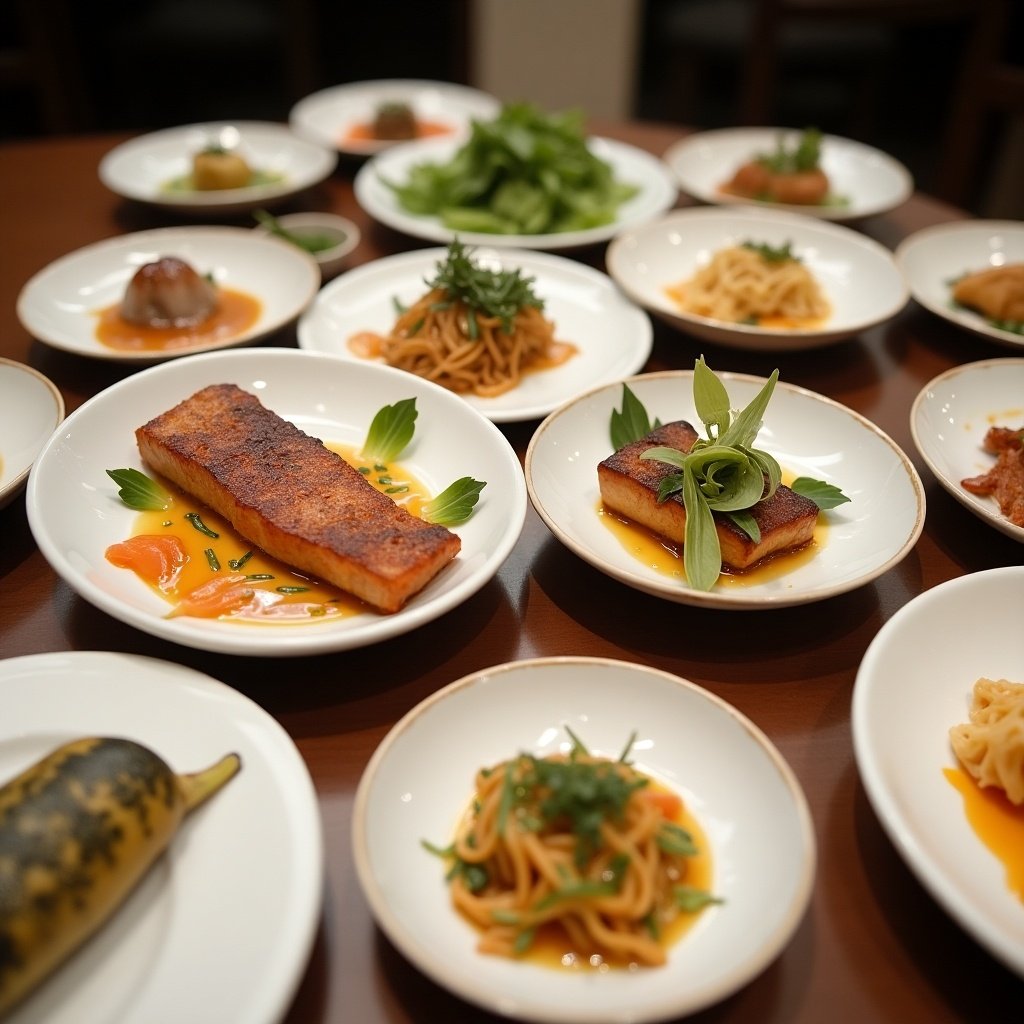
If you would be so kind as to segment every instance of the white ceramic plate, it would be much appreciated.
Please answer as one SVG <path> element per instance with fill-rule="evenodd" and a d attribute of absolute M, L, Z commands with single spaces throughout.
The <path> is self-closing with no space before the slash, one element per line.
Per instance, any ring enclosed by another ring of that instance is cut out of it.
<path fill-rule="evenodd" d="M 1024 681 L 1024 636 L 1019 619 L 1024 567 L 1016 566 L 967 575 L 939 585 L 914 598 L 885 623 L 868 648 L 857 674 L 852 704 L 852 726 L 856 761 L 869 798 L 893 844 L 938 903 L 974 938 L 1011 969 L 1024 978 L 1024 905 L 1006 886 L 1004 868 L 979 840 L 965 817 L 962 798 L 942 774 L 944 768 L 958 765 L 948 739 L 948 729 L 967 720 L 973 686 L 979 677 Z"/>
<path fill-rule="evenodd" d="M 952 306 L 951 283 L 964 274 L 1003 265 L 1024 262 L 1024 221 L 965 220 L 923 229 L 906 238 L 896 249 L 895 257 L 905 276 L 913 298 L 930 311 L 950 322 L 989 339 L 1011 346 L 1024 346 L 1024 336 L 993 326 L 983 315 Z"/>
<path fill-rule="evenodd" d="M 0 778 L 6 781 L 64 742 L 89 735 L 124 736 L 150 747 L 176 771 L 198 771 L 233 750 L 241 756 L 242 770 L 204 806 L 187 818 L 166 852 L 113 918 L 9 1017 L 5 1024 L 80 1024 L 83 1020 L 159 1024 L 214 1020 L 227 1024 L 275 1024 L 287 1010 L 307 963 L 321 910 L 323 865 L 321 822 L 314 788 L 301 755 L 279 724 L 251 700 L 217 681 L 186 667 L 143 657 L 103 652 L 67 652 L 16 658 L 0 662 L 0 685 L 6 706 L 0 727 Z"/>
<path fill-rule="evenodd" d="M 62 395 L 55 385 L 45 376 L 27 365 L 0 357 L 0 509 L 10 503 L 20 492 L 26 481 L 32 464 L 43 445 L 63 419 L 65 407 Z"/>
<path fill-rule="evenodd" d="M 524 275 L 534 279 L 536 294 L 545 301 L 545 315 L 556 323 L 556 338 L 575 344 L 580 350 L 562 366 L 526 375 L 517 387 L 494 398 L 463 396 L 468 403 L 496 423 L 538 419 L 589 387 L 622 378 L 640 370 L 651 352 L 652 332 L 649 317 L 627 300 L 604 274 L 574 261 L 544 253 L 486 248 L 475 249 L 473 259 L 491 269 L 521 269 Z M 409 252 L 381 259 L 348 272 L 322 290 L 298 323 L 299 347 L 364 362 L 348 348 L 347 339 L 363 330 L 386 334 L 395 321 L 395 301 L 409 307 L 427 291 L 426 284 L 445 257 L 445 248 Z"/>
<path fill-rule="evenodd" d="M 240 121 L 203 123 L 171 128 L 137 137 L 115 147 L 101 159 L 98 175 L 105 186 L 120 196 L 184 213 L 226 213 L 273 205 L 326 179 L 336 167 L 337 155 L 333 150 L 298 136 L 282 124 Z M 279 181 L 235 189 L 215 190 L 167 191 L 167 183 L 191 172 L 193 157 L 212 143 L 218 143 L 228 149 L 237 150 L 253 171 L 262 171 L 282 176 Z"/>
<path fill-rule="evenodd" d="M 464 137 L 473 119 L 491 120 L 500 112 L 500 103 L 495 97 L 475 89 L 446 82 L 406 79 L 389 79 L 356 82 L 330 87 L 303 98 L 290 111 L 289 122 L 295 132 L 342 153 L 359 156 L 372 154 L 396 144 L 392 141 L 371 139 L 364 140 L 348 138 L 354 128 L 373 122 L 379 107 L 385 103 L 406 103 L 416 118 L 447 129 L 444 137 Z"/>
<path fill-rule="evenodd" d="M 843 205 L 800 206 L 738 199 L 723 193 L 721 188 L 741 165 L 757 155 L 774 151 L 781 132 L 788 142 L 801 134 L 797 129 L 766 127 L 740 127 L 714 130 L 690 135 L 671 146 L 663 158 L 683 191 L 704 202 L 716 204 L 734 204 L 738 201 L 753 205 L 799 212 L 828 220 L 853 220 L 885 212 L 905 202 L 913 191 L 912 177 L 903 165 L 883 152 L 861 143 L 833 135 L 822 136 L 821 166 L 830 180 L 832 193 L 847 200 Z"/>
<path fill-rule="evenodd" d="M 110 238 L 75 251 L 46 266 L 26 283 L 18 296 L 17 311 L 22 324 L 33 336 L 53 347 L 93 358 L 132 363 L 151 363 L 254 341 L 293 322 L 313 299 L 322 279 L 315 258 L 290 243 L 243 228 L 190 226 L 154 229 Z M 165 256 L 176 256 L 190 263 L 198 274 L 211 273 L 217 284 L 251 294 L 262 302 L 262 310 L 254 325 L 236 336 L 187 349 L 136 352 L 115 350 L 96 339 L 97 311 L 120 301 L 135 272 L 143 265 Z"/>
<path fill-rule="evenodd" d="M 401 634 L 434 619 L 469 598 L 493 576 L 517 540 L 525 518 L 526 494 L 520 461 L 498 429 L 448 391 L 397 370 L 284 348 L 214 353 L 168 363 L 130 376 L 97 395 L 73 413 L 44 449 L 30 475 L 26 500 L 30 526 L 45 558 L 75 591 L 105 612 L 145 632 L 194 648 L 262 657 L 319 653 L 353 648 Z M 169 606 L 131 572 L 113 567 L 103 556 L 108 545 L 128 537 L 136 514 L 122 504 L 104 471 L 127 466 L 146 471 L 135 444 L 134 429 L 206 385 L 229 382 L 257 394 L 267 407 L 323 441 L 361 445 L 375 413 L 383 406 L 415 396 L 419 415 L 414 438 L 401 462 L 434 494 L 465 474 L 487 483 L 472 517 L 454 529 L 462 541 L 461 554 L 395 615 L 368 613 L 343 618 L 269 627 L 187 617 L 166 618 Z"/>
<path fill-rule="evenodd" d="M 604 659 L 560 658 L 510 663 L 456 681 L 415 707 L 392 729 L 370 760 L 357 791 L 353 817 L 353 844 L 358 876 L 377 921 L 391 940 L 418 968 L 460 996 L 501 1015 L 534 1021 L 636 1024 L 690 1013 L 723 999 L 759 974 L 782 950 L 803 916 L 814 880 L 815 846 L 810 816 L 800 786 L 782 757 L 759 729 L 724 701 L 687 681 L 647 667 Z M 476 953 L 476 931 L 451 907 L 442 863 L 420 846 L 423 839 L 446 845 L 468 801 L 476 770 L 526 751 L 541 756 L 567 750 L 567 724 L 596 753 L 617 758 L 635 728 L 634 764 L 681 795 L 702 827 L 713 851 L 713 890 L 725 903 L 709 909 L 671 951 L 665 967 L 631 971 L 565 972 Z"/>
<path fill-rule="evenodd" d="M 550 415 L 533 435 L 525 459 L 527 486 L 533 505 L 556 537 L 568 548 L 602 572 L 641 591 L 679 603 L 727 609 L 766 609 L 822 600 L 866 584 L 897 564 L 913 547 L 924 525 L 925 499 L 921 482 L 909 459 L 889 437 L 859 414 L 825 397 L 779 381 L 768 407 L 756 445 L 776 456 L 784 471 L 834 483 L 852 500 L 824 514 L 828 525 L 824 542 L 814 556 L 779 577 L 756 578 L 746 585 L 717 585 L 709 592 L 699 591 L 642 563 L 624 548 L 599 515 L 598 463 L 613 451 L 608 433 L 611 411 L 622 407 L 622 383 L 591 390 Z M 692 371 L 671 371 L 637 376 L 626 382 L 654 421 L 688 420 L 703 435 L 704 429 L 692 403 Z M 735 408 L 744 408 L 764 385 L 764 378 L 719 372 Z"/>
<path fill-rule="evenodd" d="M 989 426 L 1024 426 L 1024 358 L 1004 358 L 977 362 L 951 368 L 927 384 L 914 400 L 910 420 L 912 435 L 918 451 L 945 490 L 982 520 L 1017 541 L 1024 542 L 1024 528 L 1016 525 L 1003 516 L 995 499 L 977 496 L 963 489 L 961 480 L 988 472 L 996 462 L 996 457 L 985 452 L 981 446 Z"/>
<path fill-rule="evenodd" d="M 673 326 L 698 337 L 730 347 L 766 351 L 784 351 L 818 347 L 845 340 L 896 315 L 908 301 L 907 288 L 889 250 L 870 239 L 843 226 L 777 210 L 742 207 L 681 209 L 618 235 L 609 246 L 606 259 L 609 274 L 632 299 Z M 787 331 L 715 320 L 683 311 L 665 289 L 679 284 L 707 265 L 719 250 L 749 241 L 780 247 L 788 243 L 818 283 L 832 308 L 824 323 L 809 330 Z"/>
<path fill-rule="evenodd" d="M 615 220 L 607 225 L 576 231 L 529 235 L 499 235 L 475 232 L 458 232 L 458 237 L 467 244 L 494 245 L 533 249 L 564 249 L 605 242 L 624 228 L 654 217 L 671 207 L 677 198 L 677 187 L 663 163 L 640 149 L 610 139 L 590 138 L 588 144 L 593 153 L 610 164 L 617 180 L 639 186 L 639 192 L 620 206 Z M 461 143 L 448 139 L 429 139 L 396 146 L 377 155 L 359 170 L 354 183 L 356 197 L 364 209 L 377 220 L 412 237 L 448 243 L 457 233 L 444 226 L 438 217 L 410 214 L 402 208 L 393 192 L 382 179 L 399 184 L 407 179 L 410 168 L 418 164 L 445 162 L 451 159 Z"/>

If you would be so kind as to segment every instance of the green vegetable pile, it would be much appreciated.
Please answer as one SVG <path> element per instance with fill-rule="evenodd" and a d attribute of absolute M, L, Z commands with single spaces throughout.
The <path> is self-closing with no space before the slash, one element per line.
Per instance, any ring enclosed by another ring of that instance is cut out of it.
<path fill-rule="evenodd" d="M 816 169 L 820 164 L 822 134 L 820 130 L 807 127 L 801 135 L 796 145 L 791 149 L 786 148 L 784 137 L 780 133 L 774 153 L 758 155 L 757 161 L 775 174 L 786 174 L 810 171 Z"/>
<path fill-rule="evenodd" d="M 446 227 L 458 231 L 504 234 L 543 234 L 582 230 L 612 223 L 621 204 L 638 192 L 635 186 L 617 181 L 609 164 L 595 156 L 586 145 L 582 113 L 574 111 L 546 115 L 529 103 L 507 104 L 493 121 L 473 121 L 471 137 L 447 163 L 425 163 L 412 166 L 406 184 L 386 183 L 395 193 L 402 207 L 412 214 L 438 216 Z"/>

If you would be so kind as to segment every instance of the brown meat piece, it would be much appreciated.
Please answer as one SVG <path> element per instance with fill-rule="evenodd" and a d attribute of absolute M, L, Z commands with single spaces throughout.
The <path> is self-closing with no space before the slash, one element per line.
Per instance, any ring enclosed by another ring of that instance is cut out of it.
<path fill-rule="evenodd" d="M 961 484 L 968 492 L 980 496 L 995 498 L 1003 515 L 1015 525 L 1024 526 L 1024 448 L 1022 444 L 1023 428 L 991 427 L 983 442 L 984 451 L 997 455 L 997 462 L 989 471 L 978 476 L 962 480 Z"/>

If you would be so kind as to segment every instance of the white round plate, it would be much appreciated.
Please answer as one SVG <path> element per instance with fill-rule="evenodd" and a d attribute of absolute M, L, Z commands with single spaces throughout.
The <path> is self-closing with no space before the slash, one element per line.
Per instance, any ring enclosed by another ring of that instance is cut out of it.
<path fill-rule="evenodd" d="M 1013 523 L 1002 514 L 995 499 L 974 495 L 962 487 L 961 480 L 985 473 L 995 465 L 996 457 L 985 452 L 982 443 L 989 426 L 1024 427 L 1024 358 L 1001 358 L 972 363 L 951 368 L 928 383 L 916 397 L 911 411 L 910 424 L 915 445 L 926 463 L 944 489 L 982 520 L 1017 541 L 1024 542 L 1024 528 Z"/>
<path fill-rule="evenodd" d="M 267 122 L 205 122 L 172 128 L 140 136 L 118 145 L 103 157 L 99 166 L 99 176 L 104 185 L 117 195 L 182 213 L 230 213 L 274 204 L 325 180 L 336 167 L 337 155 L 333 150 L 299 137 L 283 125 Z M 166 190 L 167 183 L 191 172 L 193 157 L 212 143 L 219 143 L 230 149 L 236 149 L 254 171 L 264 171 L 283 176 L 280 181 L 235 189 L 178 191 Z"/>
<path fill-rule="evenodd" d="M 550 254 L 483 247 L 474 251 L 473 259 L 491 269 L 521 269 L 525 276 L 534 278 L 536 294 L 545 301 L 544 315 L 555 322 L 557 339 L 575 344 L 580 350 L 563 365 L 524 376 L 519 386 L 491 399 L 467 394 L 463 399 L 495 423 L 539 419 L 569 399 L 596 384 L 618 380 L 640 370 L 650 354 L 653 334 L 649 317 L 629 302 L 605 275 L 582 264 Z M 352 270 L 321 290 L 298 324 L 299 347 L 365 362 L 349 350 L 347 339 L 360 332 L 388 333 L 396 318 L 395 301 L 409 307 L 427 291 L 425 281 L 432 278 L 445 258 L 445 248 L 414 251 L 384 258 Z"/>
<path fill-rule="evenodd" d="M 6 1024 L 78 1024 L 86 1020 L 122 1024 L 143 1021 L 154 1024 L 215 1020 L 224 1024 L 276 1024 L 287 1010 L 307 964 L 321 910 L 323 879 L 323 849 L 319 808 L 308 770 L 292 741 L 276 721 L 247 697 L 207 676 L 182 666 L 145 657 L 103 652 L 64 652 L 0 660 L 0 684 L 6 705 L 0 728 L 0 776 L 5 782 L 64 742 L 91 735 L 126 737 L 146 745 L 178 772 L 199 771 L 231 751 L 240 754 L 242 770 L 219 792 L 187 818 L 162 857 L 104 927 L 5 1019 Z"/>
<path fill-rule="evenodd" d="M 26 482 L 30 468 L 40 450 L 64 417 L 65 407 L 61 393 L 47 377 L 27 365 L 0 357 L 0 508 L 4 507 L 16 497 Z"/>
<path fill-rule="evenodd" d="M 813 829 L 803 793 L 793 773 L 765 735 L 730 705 L 694 684 L 664 672 L 624 662 L 579 657 L 530 660 L 498 666 L 455 681 L 414 708 L 388 733 L 368 764 L 357 791 L 353 816 L 353 848 L 359 880 L 377 921 L 393 943 L 421 970 L 461 997 L 501 1015 L 530 1021 L 631 1024 L 677 1017 L 718 1002 L 757 976 L 782 951 L 804 914 L 813 884 L 816 857 Z M 632 757 L 636 767 L 681 795 L 712 847 L 713 890 L 725 903 L 710 908 L 670 952 L 666 966 L 635 971 L 562 971 L 477 953 L 477 933 L 451 905 L 442 862 L 421 847 L 423 839 L 445 846 L 469 800 L 476 771 L 526 751 L 541 757 L 568 749 L 567 725 L 594 753 L 617 758 L 635 729 Z"/>
<path fill-rule="evenodd" d="M 908 301 L 907 288 L 889 250 L 874 241 L 843 226 L 777 210 L 733 207 L 683 209 L 619 234 L 609 245 L 606 260 L 609 273 L 630 298 L 673 326 L 695 336 L 726 346 L 761 351 L 786 351 L 819 347 L 845 340 L 896 315 Z M 686 280 L 708 263 L 719 250 L 750 241 L 779 247 L 788 243 L 819 284 L 832 309 L 823 324 L 801 331 L 774 330 L 740 323 L 728 323 L 683 311 L 665 290 Z"/>
<path fill-rule="evenodd" d="M 723 193 L 721 189 L 739 167 L 757 155 L 775 151 L 781 133 L 788 141 L 800 135 L 797 129 L 769 127 L 740 127 L 714 130 L 690 135 L 669 147 L 663 158 L 683 191 L 701 201 L 714 204 L 743 204 L 787 210 L 835 221 L 853 220 L 886 212 L 904 203 L 914 191 L 912 177 L 903 165 L 883 152 L 861 143 L 833 135 L 823 135 L 821 150 L 821 166 L 830 180 L 832 193 L 847 200 L 841 204 L 809 206 L 744 200 Z"/>
<path fill-rule="evenodd" d="M 982 315 L 971 310 L 954 307 L 952 299 L 952 283 L 964 274 L 1007 264 L 1024 263 L 1024 221 L 966 220 L 923 229 L 909 236 L 896 249 L 895 258 L 904 273 L 913 298 L 933 313 L 952 323 L 992 340 L 1015 347 L 1024 346 L 1024 336 L 994 326 Z"/>
<path fill-rule="evenodd" d="M 290 111 L 289 122 L 294 131 L 320 144 L 350 155 L 361 156 L 375 153 L 394 145 L 393 141 L 372 139 L 360 140 L 347 137 L 356 127 L 373 122 L 380 105 L 386 103 L 406 103 L 416 118 L 446 127 L 445 137 L 464 137 L 473 119 L 491 120 L 498 115 L 501 104 L 497 98 L 476 89 L 446 82 L 406 79 L 388 79 L 349 83 L 326 88 L 302 99 Z"/>
<path fill-rule="evenodd" d="M 139 372 L 109 387 L 75 411 L 42 451 L 29 478 L 26 502 L 30 527 L 45 558 L 78 594 L 110 615 L 148 633 L 188 646 L 225 653 L 265 657 L 321 653 L 358 647 L 398 635 L 430 621 L 466 600 L 493 576 L 517 540 L 525 518 L 526 491 L 519 459 L 497 428 L 448 391 L 401 371 L 369 364 L 355 364 L 315 353 L 270 348 L 195 356 Z M 417 398 L 416 434 L 401 463 L 435 495 L 465 474 L 487 483 L 472 518 L 454 528 L 462 542 L 461 553 L 399 612 L 389 615 L 373 613 L 269 627 L 167 614 L 170 606 L 131 572 L 113 567 L 103 556 L 108 546 L 129 536 L 136 513 L 122 504 L 105 470 L 126 467 L 147 471 L 135 444 L 135 429 L 209 384 L 232 383 L 258 396 L 265 406 L 325 442 L 360 445 L 377 410 L 405 398 Z"/>
<path fill-rule="evenodd" d="M 380 153 L 359 169 L 354 184 L 357 200 L 371 216 L 388 226 L 416 238 L 447 243 L 457 235 L 463 243 L 534 249 L 565 249 L 605 242 L 624 228 L 652 218 L 670 208 L 678 198 L 676 185 L 662 162 L 636 147 L 605 138 L 590 138 L 587 143 L 593 153 L 610 164 L 617 180 L 639 186 L 639 192 L 620 206 L 616 219 L 607 225 L 576 231 L 529 235 L 499 235 L 476 232 L 456 232 L 444 226 L 438 217 L 412 214 L 403 209 L 393 191 L 385 182 L 402 183 L 407 179 L 411 167 L 423 163 L 440 163 L 449 161 L 461 144 L 456 141 L 442 138 L 402 144 Z"/>
<path fill-rule="evenodd" d="M 598 463 L 613 452 L 608 430 L 611 413 L 622 406 L 622 384 L 607 385 L 580 396 L 545 419 L 532 437 L 525 459 L 527 487 L 534 507 L 557 538 L 570 550 L 607 575 L 648 594 L 684 604 L 727 609 L 767 609 L 818 601 L 866 584 L 897 564 L 913 547 L 924 525 L 925 499 L 921 482 L 910 460 L 890 438 L 864 417 L 824 396 L 780 381 L 776 385 L 756 444 L 776 457 L 785 472 L 809 476 L 838 486 L 851 500 L 824 514 L 829 527 L 822 548 L 810 559 L 777 578 L 756 578 L 747 585 L 717 585 L 709 592 L 699 591 L 642 563 L 625 549 L 599 516 Z M 669 371 L 633 377 L 625 382 L 648 411 L 651 421 L 688 420 L 703 436 L 705 431 L 692 402 L 693 371 Z M 719 373 L 735 408 L 744 408 L 764 385 L 765 379 L 742 374 Z"/>
<path fill-rule="evenodd" d="M 253 342 L 293 322 L 310 303 L 321 284 L 319 266 L 311 255 L 284 240 L 237 227 L 192 226 L 154 229 L 111 238 L 86 246 L 54 261 L 31 278 L 18 294 L 17 311 L 22 325 L 36 338 L 55 348 L 98 359 L 145 364 Z M 97 312 L 121 300 L 130 281 L 139 267 L 165 256 L 176 256 L 188 262 L 198 274 L 212 274 L 216 284 L 253 295 L 263 306 L 257 321 L 248 329 L 233 337 L 190 348 L 161 351 L 120 351 L 104 345 L 96 338 Z"/>
<path fill-rule="evenodd" d="M 914 598 L 883 625 L 867 650 L 856 677 L 852 708 L 852 727 L 856 761 L 869 798 L 885 830 L 903 858 L 940 905 L 987 950 L 1024 978 L 1024 905 L 1006 885 L 1004 868 L 975 834 L 965 816 L 962 798 L 942 774 L 945 768 L 958 766 L 947 735 L 950 728 L 967 720 L 973 686 L 979 677 L 1024 681 L 1024 636 L 1019 623 L 1020 595 L 1024 586 L 1024 567 L 1016 566 L 966 575 L 939 585 Z"/>

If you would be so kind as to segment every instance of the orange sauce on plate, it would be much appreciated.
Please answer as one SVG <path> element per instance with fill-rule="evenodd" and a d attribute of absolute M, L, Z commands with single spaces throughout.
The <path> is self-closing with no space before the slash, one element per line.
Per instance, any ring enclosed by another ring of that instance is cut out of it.
<path fill-rule="evenodd" d="M 149 327 L 130 323 L 121 316 L 119 302 L 97 312 L 96 338 L 103 344 L 118 351 L 173 351 L 226 341 L 243 333 L 256 323 L 262 311 L 262 304 L 254 295 L 221 286 L 218 290 L 218 307 L 206 320 L 194 326 L 185 328 L 165 327 Z"/>
<path fill-rule="evenodd" d="M 342 135 L 342 142 L 359 142 L 378 141 L 373 122 L 360 122 L 353 125 Z M 421 138 L 439 136 L 449 134 L 453 131 L 452 126 L 443 123 L 416 118 L 415 123 L 416 129 L 414 138 Z M 401 141 L 399 140 L 382 140 L 387 141 Z"/>
<path fill-rule="evenodd" d="M 980 787 L 974 778 L 959 767 L 947 767 L 943 771 L 947 780 L 962 795 L 965 815 L 973 831 L 1005 868 L 1007 887 L 1024 902 L 1024 807 L 1015 806 L 997 787 Z"/>
<path fill-rule="evenodd" d="M 312 619 L 335 619 L 369 612 L 371 607 L 329 583 L 321 582 L 253 547 L 224 519 L 166 481 L 157 479 L 172 500 L 169 509 L 139 512 L 129 539 L 110 546 L 105 553 L 110 563 L 133 571 L 172 607 L 167 617 L 186 616 L 252 623 L 307 623 Z M 370 484 L 416 515 L 431 496 L 424 486 L 396 463 L 380 470 L 360 459 L 354 447 L 327 444 L 353 466 L 370 470 L 363 474 Z"/>

